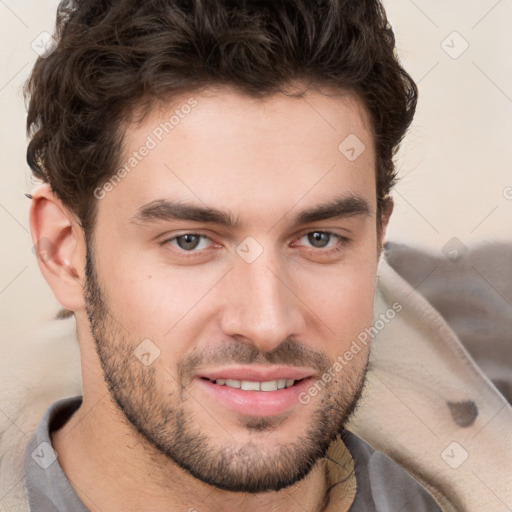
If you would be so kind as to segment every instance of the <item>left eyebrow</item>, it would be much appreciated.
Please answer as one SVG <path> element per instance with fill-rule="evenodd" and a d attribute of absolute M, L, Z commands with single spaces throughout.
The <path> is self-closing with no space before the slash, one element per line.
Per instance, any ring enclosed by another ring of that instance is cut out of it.
<path fill-rule="evenodd" d="M 294 217 L 292 222 L 294 226 L 332 219 L 341 219 L 359 215 L 368 216 L 372 216 L 372 209 L 367 201 L 359 195 L 350 195 L 334 199 L 326 204 L 316 206 L 302 211 Z"/>
<path fill-rule="evenodd" d="M 232 228 L 240 227 L 240 222 L 229 212 L 219 210 L 212 208 L 172 201 L 165 199 L 158 199 L 140 207 L 134 215 L 129 218 L 130 223 L 139 223 L 144 224 L 161 221 L 184 220 L 201 223 L 216 224 Z M 372 216 L 372 209 L 367 201 L 359 195 L 353 194 L 336 198 L 326 203 L 318 205 L 301 211 L 292 218 L 291 222 L 292 228 L 301 225 L 331 219 L 341 219 L 359 215 Z"/>

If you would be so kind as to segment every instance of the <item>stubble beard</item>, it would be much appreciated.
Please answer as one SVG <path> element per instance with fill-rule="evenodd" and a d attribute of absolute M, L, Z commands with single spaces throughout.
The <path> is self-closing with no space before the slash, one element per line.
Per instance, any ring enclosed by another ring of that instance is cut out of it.
<path fill-rule="evenodd" d="M 258 493 L 281 490 L 298 482 L 308 475 L 318 461 L 325 456 L 330 445 L 336 438 L 355 409 L 363 391 L 368 362 L 368 355 L 363 356 L 366 360 L 359 369 L 354 365 L 344 368 L 342 372 L 329 382 L 316 397 L 315 408 L 303 433 L 285 444 L 272 443 L 272 432 L 285 421 L 275 417 L 240 416 L 237 428 L 243 427 L 250 435 L 249 441 L 237 446 L 229 433 L 230 426 L 226 425 L 226 439 L 220 446 L 209 437 L 207 425 L 194 422 L 194 410 L 204 412 L 196 400 L 190 398 L 186 388 L 191 373 L 184 374 L 183 369 L 192 367 L 199 359 L 197 354 L 178 364 L 174 389 L 171 393 L 164 393 L 158 383 L 157 365 L 144 366 L 133 353 L 140 341 L 128 340 L 115 322 L 103 297 L 93 264 L 91 247 L 87 244 L 85 296 L 86 308 L 97 353 L 111 397 L 135 432 L 135 437 L 141 436 L 161 455 L 204 483 L 231 492 Z M 311 366 L 312 357 L 321 376 L 334 364 L 325 355 L 316 353 L 303 354 L 294 342 L 285 342 L 272 353 L 260 353 L 255 348 L 241 343 L 230 347 L 230 359 L 243 365 L 246 361 L 275 362 L 277 355 L 285 353 L 302 361 L 302 366 Z M 162 474 L 171 474 L 168 468 L 162 468 Z M 279 363 L 283 364 L 283 358 L 279 358 Z"/>

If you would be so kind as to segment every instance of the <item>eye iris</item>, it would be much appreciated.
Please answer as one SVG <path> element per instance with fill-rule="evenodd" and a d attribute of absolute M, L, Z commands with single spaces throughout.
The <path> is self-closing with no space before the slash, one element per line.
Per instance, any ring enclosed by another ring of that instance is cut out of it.
<path fill-rule="evenodd" d="M 315 247 L 325 247 L 328 243 L 330 239 L 330 235 L 329 233 L 319 232 L 313 232 L 308 234 L 308 239 L 311 244 Z"/>
<path fill-rule="evenodd" d="M 200 241 L 200 236 L 191 234 L 186 234 L 176 238 L 177 243 L 181 249 L 188 250 L 189 250 L 193 249 L 197 247 Z"/>

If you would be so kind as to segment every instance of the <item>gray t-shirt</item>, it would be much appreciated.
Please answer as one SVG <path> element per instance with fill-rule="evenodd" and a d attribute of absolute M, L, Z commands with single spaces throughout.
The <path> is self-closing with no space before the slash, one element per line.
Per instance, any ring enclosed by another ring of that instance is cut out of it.
<path fill-rule="evenodd" d="M 343 431 L 341 436 L 354 461 L 357 489 L 355 498 L 349 512 L 441 512 L 440 508 L 426 491 L 398 465 L 383 453 L 375 450 L 369 445 L 348 431 Z M 30 508 L 30 512 L 89 512 L 78 496 L 62 470 L 51 444 L 50 432 L 57 429 L 66 422 L 81 405 L 82 396 L 75 396 L 57 401 L 47 409 L 27 446 L 25 460 L 25 480 Z M 328 460 L 330 465 L 341 464 L 331 456 Z M 327 510 L 337 510 L 330 504 Z M 337 483 L 333 480 L 331 487 L 335 487 Z M 330 469 L 330 476 L 337 473 Z M 330 449 L 329 454 L 336 453 Z"/>

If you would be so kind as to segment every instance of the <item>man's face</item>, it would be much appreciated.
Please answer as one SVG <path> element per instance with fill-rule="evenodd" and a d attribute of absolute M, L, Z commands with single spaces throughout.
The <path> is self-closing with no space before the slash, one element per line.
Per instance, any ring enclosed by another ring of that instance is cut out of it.
<path fill-rule="evenodd" d="M 375 158 L 368 122 L 360 103 L 349 95 L 327 96 L 311 92 L 303 99 L 278 95 L 260 101 L 222 89 L 184 97 L 167 108 L 155 109 L 142 124 L 130 126 L 125 137 L 125 176 L 100 192 L 93 247 L 89 245 L 86 290 L 87 309 L 101 365 L 97 364 L 95 376 L 84 376 L 102 386 L 102 371 L 112 396 L 132 426 L 162 453 L 202 481 L 230 491 L 258 492 L 281 489 L 302 479 L 334 439 L 360 396 L 369 353 L 365 347 L 341 370 L 333 371 L 334 363 L 371 322 L 377 261 Z M 317 394 L 307 391 L 317 382 Z M 321 377 L 330 370 L 329 380 Z"/>

